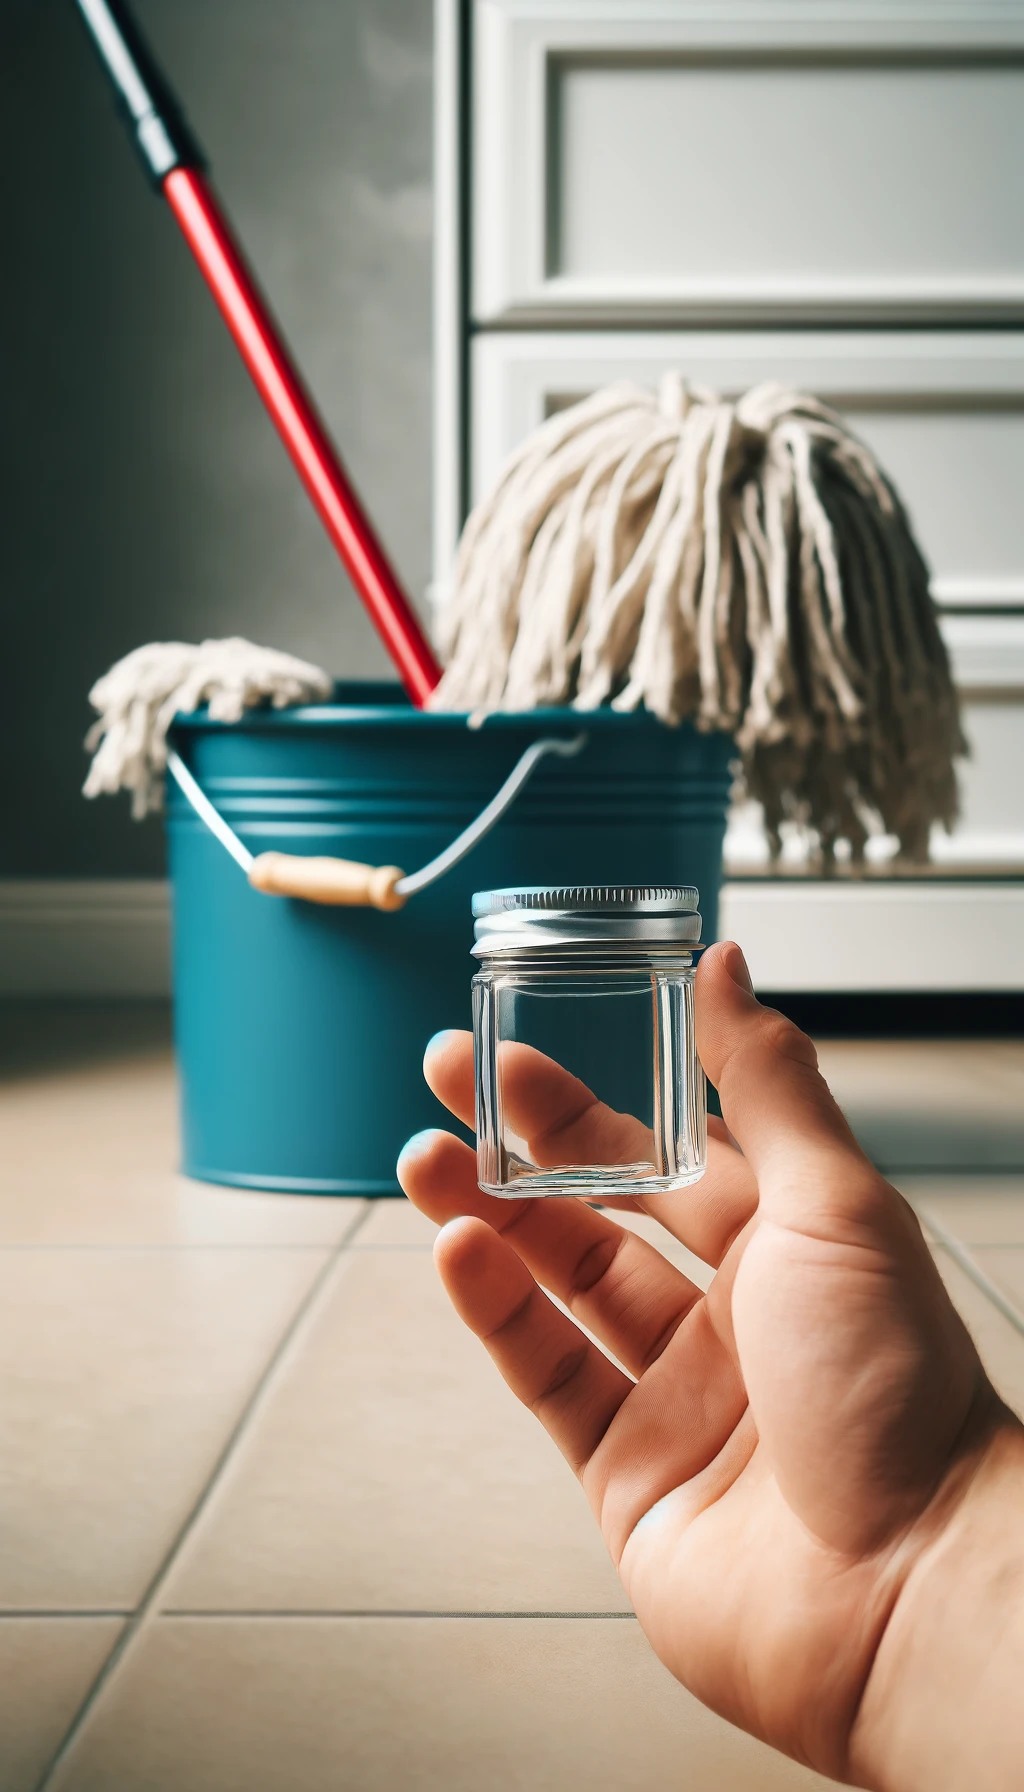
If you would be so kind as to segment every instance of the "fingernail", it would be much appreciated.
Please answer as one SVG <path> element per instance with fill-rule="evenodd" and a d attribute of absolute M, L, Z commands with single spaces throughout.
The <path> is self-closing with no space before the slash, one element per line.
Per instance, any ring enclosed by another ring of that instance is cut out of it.
<path fill-rule="evenodd" d="M 455 1036 L 455 1029 L 441 1029 L 430 1038 L 425 1049 L 425 1057 L 432 1055 L 436 1051 L 440 1051 L 446 1048 L 448 1041 Z"/>
<path fill-rule="evenodd" d="M 418 1131 L 409 1138 L 403 1146 L 398 1157 L 396 1168 L 400 1171 L 403 1165 L 412 1159 L 418 1157 L 426 1152 L 440 1135 L 440 1129 L 430 1128 Z"/>
<path fill-rule="evenodd" d="M 726 956 L 726 968 L 730 976 L 737 986 L 749 994 L 754 995 L 753 985 L 743 952 L 737 945 L 732 944 Z"/>

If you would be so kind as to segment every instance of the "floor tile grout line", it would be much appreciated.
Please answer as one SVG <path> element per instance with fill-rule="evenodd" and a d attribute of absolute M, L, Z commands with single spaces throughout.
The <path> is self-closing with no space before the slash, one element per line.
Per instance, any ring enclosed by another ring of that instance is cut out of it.
<path fill-rule="evenodd" d="M 92 1710 L 160 1602 L 160 1594 L 178 1558 L 201 1519 L 238 1446 L 262 1404 L 277 1373 L 297 1337 L 312 1323 L 352 1238 L 356 1236 L 367 1217 L 365 1208 L 339 1239 L 278 1338 L 196 1498 L 169 1545 L 135 1609 L 82 1699 L 61 1741 L 36 1784 L 35 1792 L 45 1792 L 73 1749 Z"/>
<path fill-rule="evenodd" d="M 455 1610 L 346 1608 L 332 1609 L 300 1608 L 240 1608 L 236 1610 L 209 1610 L 189 1608 L 164 1608 L 157 1614 L 155 1622 L 180 1621 L 328 1621 L 407 1620 L 443 1622 L 458 1619 L 505 1620 L 579 1620 L 583 1621 L 636 1620 L 636 1614 L 630 1610 L 615 1610 L 543 1609 L 520 1611 L 459 1609 Z"/>
<path fill-rule="evenodd" d="M 371 1202 L 365 1217 L 345 1230 L 340 1237 L 299 1240 L 254 1242 L 250 1240 L 197 1240 L 185 1243 L 128 1240 L 56 1242 L 0 1239 L 0 1257 L 9 1253 L 147 1255 L 208 1252 L 271 1253 L 356 1252 L 430 1252 L 433 1240 L 359 1240 L 356 1236 L 373 1217 L 377 1202 Z M 898 1182 L 904 1177 L 948 1178 L 951 1182 L 966 1175 L 977 1181 L 1019 1181 L 1024 1175 L 1024 1169 L 1009 1165 L 933 1166 L 877 1163 L 876 1169 Z M 1024 1249 L 1024 1239 L 986 1239 L 985 1246 Z"/>
<path fill-rule="evenodd" d="M 1019 1186 L 1024 1180 L 1024 1163 L 994 1164 L 950 1165 L 947 1160 L 942 1166 L 918 1166 L 875 1163 L 874 1167 L 884 1172 L 888 1169 L 893 1174 L 931 1183 L 947 1182 L 952 1185 L 944 1194 L 955 1193 L 965 1177 L 977 1183 L 1004 1182 Z"/>
<path fill-rule="evenodd" d="M 9 1253 L 165 1255 L 206 1252 L 231 1252 L 261 1254 L 277 1252 L 283 1254 L 336 1252 L 348 1248 L 336 1238 L 326 1238 L 303 1243 L 204 1242 L 200 1241 L 187 1244 L 142 1244 L 135 1242 L 84 1243 L 0 1242 L 0 1257 Z"/>
<path fill-rule="evenodd" d="M 108 1608 L 0 1608 L 0 1623 L 25 1619 L 29 1620 L 52 1619 L 64 1621 L 77 1620 L 128 1619 L 132 1614 L 132 1607 Z"/>
<path fill-rule="evenodd" d="M 434 1240 L 431 1238 L 419 1243 L 413 1241 L 407 1242 L 376 1242 L 372 1240 L 360 1241 L 350 1247 L 354 1255 L 378 1252 L 388 1254 L 417 1254 L 428 1256 L 432 1254 Z"/>
<path fill-rule="evenodd" d="M 887 1160 L 880 1158 L 871 1160 L 875 1169 L 898 1185 L 900 1178 L 913 1177 L 932 1179 L 969 1177 L 973 1180 L 1016 1180 L 1024 1176 L 1024 1163 L 1018 1157 L 1011 1161 L 1000 1161 L 992 1163 L 962 1162 L 951 1161 L 947 1158 L 940 1163 L 915 1161 L 911 1162 Z"/>
<path fill-rule="evenodd" d="M 922 1205 L 919 1215 L 932 1230 L 939 1245 L 944 1248 L 975 1285 L 1001 1313 L 1015 1329 L 1024 1335 L 1024 1314 L 987 1274 L 965 1245 Z"/>

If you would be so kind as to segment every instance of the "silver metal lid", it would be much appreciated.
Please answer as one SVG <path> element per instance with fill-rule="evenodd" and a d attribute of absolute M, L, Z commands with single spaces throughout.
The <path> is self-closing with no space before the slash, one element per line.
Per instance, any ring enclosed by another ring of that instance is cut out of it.
<path fill-rule="evenodd" d="M 701 917 L 697 911 L 698 891 L 692 886 L 650 885 L 582 885 L 500 889 L 476 894 L 472 899 L 477 956 L 519 949 L 543 950 L 548 947 L 616 943 L 655 946 L 694 947 L 700 939 Z"/>

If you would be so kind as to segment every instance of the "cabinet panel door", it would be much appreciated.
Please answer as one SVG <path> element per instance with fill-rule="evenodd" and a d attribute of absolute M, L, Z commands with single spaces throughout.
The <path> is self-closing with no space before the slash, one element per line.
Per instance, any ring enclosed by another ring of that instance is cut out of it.
<path fill-rule="evenodd" d="M 675 320 L 988 317 L 1024 320 L 1024 5 L 907 3 L 883 9 L 806 0 L 799 6 L 665 3 L 478 0 L 473 10 L 473 313 L 478 321 L 659 317 Z"/>

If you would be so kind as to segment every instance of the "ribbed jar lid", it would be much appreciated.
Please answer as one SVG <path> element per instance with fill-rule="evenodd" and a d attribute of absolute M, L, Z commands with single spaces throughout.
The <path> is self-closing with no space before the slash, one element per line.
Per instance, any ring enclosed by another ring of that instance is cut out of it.
<path fill-rule="evenodd" d="M 698 891 L 690 885 L 565 885 L 499 889 L 475 894 L 471 903 L 475 921 L 476 955 L 527 948 L 541 950 L 553 946 L 624 943 L 651 946 L 695 946 L 700 939 L 701 917 L 697 911 Z"/>

